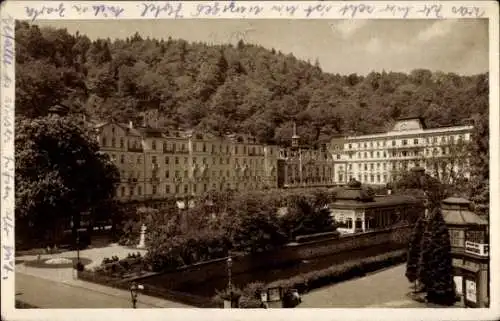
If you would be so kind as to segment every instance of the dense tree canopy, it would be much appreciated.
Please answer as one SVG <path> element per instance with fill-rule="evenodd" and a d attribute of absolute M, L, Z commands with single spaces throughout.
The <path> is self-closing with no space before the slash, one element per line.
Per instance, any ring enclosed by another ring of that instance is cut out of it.
<path fill-rule="evenodd" d="M 402 116 L 423 116 L 429 126 L 458 125 L 463 119 L 477 115 L 487 115 L 488 101 L 488 75 L 464 76 L 418 69 L 408 74 L 394 72 L 372 72 L 366 76 L 323 73 L 319 65 L 300 60 L 293 56 L 240 41 L 238 45 L 212 45 L 169 39 L 144 39 L 137 34 L 131 38 L 117 40 L 101 39 L 92 41 L 84 35 L 71 35 L 65 30 L 40 27 L 19 21 L 16 26 L 16 111 L 19 115 L 34 117 L 47 114 L 47 108 L 56 103 L 64 103 L 74 110 L 104 119 L 133 120 L 140 121 L 142 112 L 153 110 L 158 112 L 157 122 L 161 126 L 200 128 L 218 133 L 233 132 L 251 133 L 263 142 L 285 144 L 290 142 L 292 123 L 296 121 L 303 143 L 314 143 L 328 139 L 334 134 L 354 132 L 360 134 L 386 130 L 392 120 Z"/>
<path fill-rule="evenodd" d="M 31 234 L 31 239 L 57 241 L 60 229 L 67 226 L 72 217 L 78 218 L 84 212 L 91 213 L 114 195 L 115 185 L 119 176 L 118 172 L 114 164 L 110 162 L 107 156 L 99 153 L 99 146 L 82 125 L 66 117 L 51 116 L 32 120 L 24 119 L 16 119 L 15 157 L 16 161 L 16 227 L 27 229 L 23 231 Z M 78 222 L 76 218 L 74 228 Z"/>

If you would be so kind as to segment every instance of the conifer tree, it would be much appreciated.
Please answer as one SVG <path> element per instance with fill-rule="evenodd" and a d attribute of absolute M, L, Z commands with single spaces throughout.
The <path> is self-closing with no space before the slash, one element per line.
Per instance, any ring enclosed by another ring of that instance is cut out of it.
<path fill-rule="evenodd" d="M 429 221 L 427 230 L 424 234 L 422 257 L 422 270 L 421 277 L 425 287 L 428 301 L 435 303 L 446 305 L 453 305 L 456 299 L 453 277 L 453 270 L 451 254 L 451 247 L 448 229 L 444 220 L 440 209 L 436 208 L 433 212 Z"/>
<path fill-rule="evenodd" d="M 420 217 L 417 221 L 409 241 L 407 261 L 406 272 L 405 274 L 409 282 L 416 282 L 418 278 L 418 272 L 420 265 L 420 257 L 422 241 L 423 236 L 425 228 L 425 222 L 423 217 Z"/>

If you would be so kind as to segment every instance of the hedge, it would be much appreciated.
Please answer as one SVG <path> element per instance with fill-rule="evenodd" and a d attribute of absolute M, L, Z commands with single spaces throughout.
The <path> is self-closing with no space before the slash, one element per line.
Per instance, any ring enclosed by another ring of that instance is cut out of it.
<path fill-rule="evenodd" d="M 189 294 L 168 289 L 156 287 L 151 285 L 145 285 L 143 290 L 141 290 L 141 294 L 162 298 L 168 300 L 182 303 L 202 308 L 212 308 L 217 307 L 211 299 Z M 78 278 L 82 280 L 107 286 L 128 291 L 130 290 L 130 286 L 132 281 L 128 281 L 88 271 L 80 271 L 78 274 Z"/>
<path fill-rule="evenodd" d="M 295 288 L 301 293 L 328 285 L 364 275 L 382 268 L 404 262 L 406 259 L 406 250 L 399 250 L 359 260 L 346 262 L 341 264 L 332 266 L 326 269 L 304 273 L 288 279 L 284 279 L 271 282 L 268 286 L 269 287 Z"/>

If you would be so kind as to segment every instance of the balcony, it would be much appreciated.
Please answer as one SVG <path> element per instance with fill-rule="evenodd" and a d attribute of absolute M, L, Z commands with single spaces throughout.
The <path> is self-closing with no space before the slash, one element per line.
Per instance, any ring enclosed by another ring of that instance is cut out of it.
<path fill-rule="evenodd" d="M 143 148 L 142 147 L 134 146 L 128 146 L 127 151 L 132 152 L 136 152 L 141 153 L 143 152 Z"/>
<path fill-rule="evenodd" d="M 489 244 L 476 243 L 474 242 L 466 241 L 465 244 L 465 253 L 475 254 L 476 255 L 481 256 L 485 256 L 485 257 L 489 256 Z"/>

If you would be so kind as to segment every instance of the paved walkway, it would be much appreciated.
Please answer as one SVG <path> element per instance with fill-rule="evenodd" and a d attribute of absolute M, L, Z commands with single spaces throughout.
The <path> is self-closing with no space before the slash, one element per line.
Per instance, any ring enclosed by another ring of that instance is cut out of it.
<path fill-rule="evenodd" d="M 30 267 L 21 263 L 16 265 L 16 293 L 23 293 L 16 296 L 17 299 L 30 304 L 44 308 L 131 308 L 130 292 L 89 282 L 83 281 L 76 278 L 76 271 L 72 268 L 44 268 Z M 124 259 L 128 253 L 140 252 L 143 256 L 147 251 L 128 248 L 113 244 L 107 247 L 87 249 L 80 251 L 80 256 L 92 260 L 91 264 L 87 265 L 85 269 L 90 269 L 101 264 L 103 258 L 115 255 Z M 139 295 L 139 307 L 180 308 L 192 308 L 191 306 L 145 295 Z M 45 254 L 41 256 L 42 259 L 64 257 L 76 257 L 76 251 L 68 251 L 57 254 Z M 25 261 L 38 259 L 36 255 L 16 256 L 16 260 Z M 39 295 L 39 293 L 50 293 L 50 295 Z"/>
<path fill-rule="evenodd" d="M 406 293 L 411 292 L 410 284 L 405 277 L 405 265 L 403 264 L 368 275 L 364 277 L 317 289 L 303 295 L 299 308 L 350 308 L 373 307 L 384 307 L 391 308 L 398 307 L 413 308 L 425 306 L 406 297 Z"/>
<path fill-rule="evenodd" d="M 107 287 L 82 281 L 67 283 L 57 282 L 20 273 L 16 273 L 15 283 L 16 299 L 29 304 L 42 308 L 132 308 L 130 292 Z M 193 308 L 190 306 L 139 294 L 138 299 L 137 308 Z"/>

